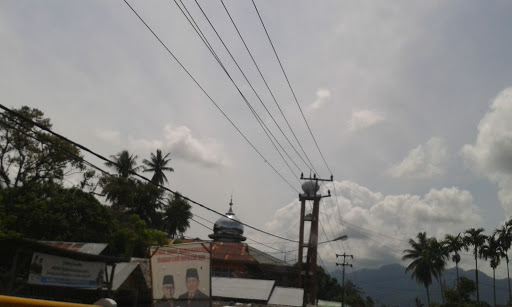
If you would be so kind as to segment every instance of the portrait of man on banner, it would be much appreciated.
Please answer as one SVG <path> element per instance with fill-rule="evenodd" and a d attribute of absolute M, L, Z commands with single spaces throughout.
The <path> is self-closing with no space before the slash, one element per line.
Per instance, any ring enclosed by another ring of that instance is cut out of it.
<path fill-rule="evenodd" d="M 163 307 L 206 307 L 210 306 L 210 258 L 209 245 L 202 243 L 185 243 L 173 245 L 153 248 L 150 259 L 152 279 L 152 293 L 154 306 Z"/>

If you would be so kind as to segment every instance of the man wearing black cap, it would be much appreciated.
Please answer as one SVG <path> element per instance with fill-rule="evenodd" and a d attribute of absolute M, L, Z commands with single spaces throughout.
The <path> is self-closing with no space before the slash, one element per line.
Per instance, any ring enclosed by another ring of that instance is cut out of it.
<path fill-rule="evenodd" d="M 209 307 L 209 297 L 198 289 L 200 283 L 197 268 L 189 268 L 186 272 L 186 282 L 187 292 L 179 296 L 179 300 L 183 303 L 184 307 Z"/>
<path fill-rule="evenodd" d="M 163 296 L 162 299 L 155 304 L 155 307 L 178 307 L 175 303 L 175 299 L 173 298 L 175 289 L 174 283 L 174 279 L 172 275 L 165 275 L 163 278 L 162 288 L 163 292 Z"/>

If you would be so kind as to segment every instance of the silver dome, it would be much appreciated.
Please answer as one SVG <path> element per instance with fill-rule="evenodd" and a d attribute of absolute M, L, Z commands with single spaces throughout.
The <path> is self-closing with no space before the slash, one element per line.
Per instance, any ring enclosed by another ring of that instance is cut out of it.
<path fill-rule="evenodd" d="M 233 204 L 231 199 L 229 211 L 227 213 L 216 221 L 213 228 L 214 233 L 208 236 L 216 241 L 235 242 L 245 241 L 246 238 L 243 236 L 244 228 L 239 219 L 237 218 L 232 209 Z"/>
<path fill-rule="evenodd" d="M 244 228 L 239 219 L 237 218 L 232 209 L 232 202 L 230 202 L 230 207 L 227 213 L 225 214 L 227 217 L 224 216 L 220 218 L 215 222 L 214 227 L 214 233 L 222 232 L 227 233 L 240 234 L 240 235 L 244 233 Z"/>

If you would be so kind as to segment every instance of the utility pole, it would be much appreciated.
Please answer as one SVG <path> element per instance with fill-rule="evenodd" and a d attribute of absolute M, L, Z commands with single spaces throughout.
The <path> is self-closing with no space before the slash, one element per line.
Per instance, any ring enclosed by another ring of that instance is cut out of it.
<path fill-rule="evenodd" d="M 345 261 L 346 257 L 351 257 L 353 260 L 353 255 L 348 255 L 344 253 L 343 255 L 336 254 L 336 257 L 343 257 L 343 262 L 341 263 L 336 263 L 337 266 L 340 265 L 343 267 L 342 274 L 342 307 L 344 307 L 345 285 L 345 282 L 344 284 L 345 278 L 345 267 L 348 266 L 352 267 L 352 264 L 350 264 Z"/>
<path fill-rule="evenodd" d="M 318 233 L 319 213 L 319 207 L 320 199 L 324 197 L 330 197 L 330 191 L 328 191 L 328 195 L 323 196 L 317 193 L 320 187 L 319 185 L 319 181 L 333 181 L 333 176 L 329 179 L 323 179 L 317 178 L 315 174 L 312 178 L 304 178 L 303 174 L 301 174 L 301 180 L 307 180 L 301 185 L 304 192 L 299 194 L 299 199 L 301 203 L 300 230 L 299 237 L 298 264 L 298 269 L 299 273 L 298 280 L 298 287 L 304 288 L 304 293 L 303 302 L 305 307 L 308 304 L 316 305 L 317 287 L 317 282 L 316 278 L 317 274 L 316 264 L 317 258 Z M 304 223 L 309 220 L 311 224 L 309 241 L 307 245 L 304 244 Z M 306 200 L 313 201 L 313 210 L 311 215 L 305 215 L 305 204 Z M 306 264 L 303 272 L 303 248 L 308 247 Z"/>

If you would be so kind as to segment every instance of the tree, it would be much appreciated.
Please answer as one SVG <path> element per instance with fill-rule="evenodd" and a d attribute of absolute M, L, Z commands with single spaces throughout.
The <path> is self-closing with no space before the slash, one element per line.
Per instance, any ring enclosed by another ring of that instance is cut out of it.
<path fill-rule="evenodd" d="M 440 246 L 439 242 L 434 238 L 427 238 L 426 232 L 420 232 L 417 236 L 418 242 L 411 238 L 409 241 L 411 248 L 403 251 L 404 255 L 401 260 L 413 260 L 406 268 L 405 272 L 413 271 L 411 278 L 416 279 L 416 281 L 424 285 L 427 292 L 428 305 L 430 305 L 430 298 L 429 287 L 432 283 L 433 279 L 432 280 L 433 275 L 438 281 L 440 274 L 444 268 L 445 263 L 443 254 L 439 250 Z"/>
<path fill-rule="evenodd" d="M 467 306 L 466 304 L 470 302 L 470 297 L 476 290 L 475 282 L 465 277 L 461 277 L 458 284 L 457 284 L 455 289 L 446 289 L 445 292 L 446 301 L 447 301 L 448 306 Z"/>
<path fill-rule="evenodd" d="M 494 235 L 498 235 L 498 240 L 504 253 L 503 255 L 506 260 L 507 270 L 508 292 L 509 298 L 509 302 L 512 302 L 511 286 L 510 282 L 509 259 L 508 255 L 508 251 L 511 247 L 512 243 L 512 220 L 508 220 L 501 228 L 495 230 Z"/>
<path fill-rule="evenodd" d="M 111 202 L 113 208 L 116 212 L 130 214 L 136 214 L 151 227 L 155 227 L 154 222 L 158 211 L 163 206 L 161 201 L 164 196 L 164 190 L 159 188 L 150 182 L 144 183 L 138 180 L 124 177 L 113 177 L 105 174 L 100 180 L 100 185 L 102 186 L 102 190 L 106 197 L 107 201 Z"/>
<path fill-rule="evenodd" d="M 136 215 L 121 215 L 119 219 L 117 227 L 109 243 L 114 253 L 117 255 L 125 257 L 147 257 L 147 248 L 150 246 L 159 246 L 168 244 L 166 233 L 153 229 L 149 228 L 145 221 L 141 219 Z"/>
<path fill-rule="evenodd" d="M 457 283 L 458 285 L 459 276 L 459 272 L 458 265 L 459 261 L 460 263 L 461 257 L 459 253 L 462 249 L 464 247 L 464 243 L 461 237 L 461 236 L 460 232 L 457 236 L 454 236 L 450 234 L 446 234 L 445 237 L 444 242 L 447 248 L 449 253 L 453 253 L 453 254 L 451 258 L 454 263 L 455 261 L 456 269 Z"/>
<path fill-rule="evenodd" d="M 110 156 L 113 163 L 107 161 L 106 165 L 115 169 L 119 176 L 104 175 L 100 180 L 100 184 L 103 192 L 106 196 L 107 201 L 111 202 L 113 209 L 121 213 L 136 214 L 151 227 L 154 227 L 153 223 L 157 210 L 161 208 L 161 200 L 164 194 L 164 191 L 151 183 L 144 183 L 129 176 L 140 168 L 136 162 L 137 156 L 129 153 L 126 149 L 117 154 Z"/>
<path fill-rule="evenodd" d="M 477 301 L 479 301 L 479 292 L 478 269 L 478 264 L 477 260 L 479 255 L 478 250 L 485 242 L 486 236 L 481 233 L 485 230 L 482 228 L 474 229 L 476 228 L 471 228 L 465 231 L 465 235 L 463 239 L 465 244 L 466 251 L 468 251 L 470 245 L 474 247 L 473 252 L 475 260 L 475 265 L 476 271 L 475 270 L 476 281 L 475 279 L 476 285 Z"/>
<path fill-rule="evenodd" d="M 449 257 L 449 251 L 447 247 L 443 241 L 439 241 L 433 237 L 428 240 L 429 243 L 428 248 L 429 252 L 432 256 L 431 258 L 433 270 L 437 271 L 435 275 L 440 284 L 442 298 L 444 303 L 443 283 L 442 280 L 442 275 L 444 271 L 446 265 L 446 261 L 445 259 Z"/>
<path fill-rule="evenodd" d="M 501 257 L 504 253 L 499 242 L 494 235 L 493 235 L 486 238 L 486 242 L 481 246 L 480 250 L 480 254 L 485 260 L 489 260 L 490 265 L 493 270 L 493 286 L 494 302 L 494 306 L 496 306 L 496 292 L 495 271 L 496 267 L 500 264 Z"/>
<path fill-rule="evenodd" d="M 1 199 L 0 208 L 6 214 L 3 218 L 7 225 L 5 231 L 18 234 L 22 237 L 39 240 L 90 242 L 108 242 L 114 231 L 115 225 L 114 216 L 109 208 L 100 204 L 95 197 L 76 188 L 66 188 L 54 183 L 31 183 L 22 187 L 8 188 L 0 190 Z"/>
<path fill-rule="evenodd" d="M 79 154 L 79 150 L 74 146 L 48 133 L 35 129 L 35 125 L 7 112 L 2 112 L 0 118 L 0 187 L 18 187 L 28 183 L 39 182 L 61 182 L 67 174 L 76 169 L 83 169 Z M 44 113 L 37 109 L 24 106 L 19 109 L 12 109 L 25 117 L 47 128 L 52 128 L 50 119 L 44 117 Z"/>
<path fill-rule="evenodd" d="M 170 238 L 173 238 L 180 234 L 184 233 L 190 226 L 189 220 L 194 216 L 191 212 L 191 207 L 187 200 L 186 200 L 179 194 L 175 194 L 172 198 L 168 198 L 167 203 L 167 208 L 165 209 L 163 221 L 164 222 L 162 230 L 166 232 Z"/>
<path fill-rule="evenodd" d="M 7 188 L 0 190 L 0 238 L 28 238 L 38 240 L 108 243 L 110 251 L 113 255 L 128 257 L 144 257 L 148 246 L 167 244 L 167 238 L 165 233 L 149 228 L 146 223 L 136 215 L 117 215 L 110 207 L 102 205 L 92 194 L 84 192 L 77 188 L 67 188 L 54 183 L 43 183 L 39 184 L 29 184 L 22 187 L 12 188 Z"/>
<path fill-rule="evenodd" d="M 156 156 L 153 152 L 151 155 L 150 160 L 144 159 L 143 164 L 147 165 L 144 168 L 144 172 L 153 172 L 153 176 L 151 182 L 158 185 L 162 185 L 168 181 L 168 180 L 164 172 L 167 171 L 172 172 L 175 170 L 171 167 L 167 167 L 167 164 L 171 161 L 170 157 L 168 160 L 167 158 L 171 153 L 167 153 L 164 157 L 161 151 L 159 148 L 156 152 Z"/>
<path fill-rule="evenodd" d="M 136 163 L 137 156 L 131 154 L 126 150 L 124 150 L 119 153 L 115 155 L 110 156 L 112 162 L 106 162 L 105 165 L 111 167 L 115 169 L 119 176 L 127 178 L 133 173 L 137 171 L 140 167 Z"/>

